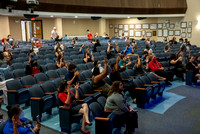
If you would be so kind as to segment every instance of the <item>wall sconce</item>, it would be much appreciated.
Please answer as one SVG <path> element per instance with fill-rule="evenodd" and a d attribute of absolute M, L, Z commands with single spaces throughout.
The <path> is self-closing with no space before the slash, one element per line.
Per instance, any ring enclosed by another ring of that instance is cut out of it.
<path fill-rule="evenodd" d="M 200 17 L 198 17 L 197 20 L 197 28 L 200 29 Z"/>

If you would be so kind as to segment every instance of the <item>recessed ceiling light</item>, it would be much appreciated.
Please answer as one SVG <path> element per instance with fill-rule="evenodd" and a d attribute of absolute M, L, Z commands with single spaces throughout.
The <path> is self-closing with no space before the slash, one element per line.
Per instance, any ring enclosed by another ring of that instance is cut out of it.
<path fill-rule="evenodd" d="M 78 16 L 75 16 L 75 18 L 78 18 Z"/>
<path fill-rule="evenodd" d="M 130 16 L 127 16 L 127 18 L 130 18 Z"/>
<path fill-rule="evenodd" d="M 54 17 L 52 14 L 50 17 Z"/>

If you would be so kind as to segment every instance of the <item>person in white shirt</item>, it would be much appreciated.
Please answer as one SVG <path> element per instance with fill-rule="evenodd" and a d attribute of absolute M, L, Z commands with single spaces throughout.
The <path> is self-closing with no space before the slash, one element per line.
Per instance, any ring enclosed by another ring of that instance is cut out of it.
<path fill-rule="evenodd" d="M 51 32 L 51 39 L 55 39 L 56 38 L 58 34 L 57 33 L 56 28 L 55 26 Z"/>

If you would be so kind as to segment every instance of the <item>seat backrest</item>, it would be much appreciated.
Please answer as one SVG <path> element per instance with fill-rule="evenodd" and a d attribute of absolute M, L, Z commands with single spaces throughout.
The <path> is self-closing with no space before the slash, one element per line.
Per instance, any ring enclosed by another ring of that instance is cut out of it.
<path fill-rule="evenodd" d="M 9 120 L 3 121 L 5 120 L 2 120 L 0 126 L 0 134 L 4 134 L 3 131 L 3 130 L 5 126 L 8 121 Z"/>
<path fill-rule="evenodd" d="M 47 71 L 46 74 L 48 78 L 58 78 L 59 76 L 57 72 L 55 71 L 57 70 L 49 70 L 51 71 Z"/>
<path fill-rule="evenodd" d="M 48 81 L 48 80 L 47 76 L 43 73 L 37 73 L 39 74 L 35 74 L 34 76 L 37 82 L 44 81 Z"/>
<path fill-rule="evenodd" d="M 136 88 L 137 87 L 140 88 L 138 87 L 143 87 L 143 82 L 142 84 L 141 80 L 137 79 L 134 79 L 133 82 Z"/>
<path fill-rule="evenodd" d="M 45 65 L 47 70 L 56 70 L 57 68 L 56 64 L 54 63 L 49 63 Z"/>
<path fill-rule="evenodd" d="M 83 73 L 84 77 L 87 78 L 92 78 L 92 74 L 91 70 L 85 70 Z"/>
<path fill-rule="evenodd" d="M 80 85 L 80 91 L 81 89 L 83 93 L 86 94 L 93 94 L 93 90 L 92 86 L 88 83 L 85 83 Z"/>
<path fill-rule="evenodd" d="M 92 62 L 88 62 L 87 64 L 86 62 L 86 65 L 88 69 L 92 69 L 94 66 Z"/>
<path fill-rule="evenodd" d="M 57 88 L 59 88 L 60 84 L 62 80 L 62 78 L 55 78 L 57 79 L 53 80 L 54 86 Z"/>
<path fill-rule="evenodd" d="M 14 78 L 20 78 L 26 75 L 24 69 L 17 69 L 13 71 L 13 74 Z"/>
<path fill-rule="evenodd" d="M 30 97 L 43 97 L 44 93 L 41 87 L 39 86 L 34 86 L 29 88 Z"/>
<path fill-rule="evenodd" d="M 92 112 L 93 116 L 96 117 L 104 117 L 104 108 L 103 110 L 100 104 L 96 102 L 91 102 L 93 103 L 89 104 L 89 107 Z"/>
<path fill-rule="evenodd" d="M 36 84 L 36 81 L 32 76 L 28 75 L 23 77 L 22 76 L 21 81 L 22 85 L 32 85 Z"/>
<path fill-rule="evenodd" d="M 141 78 L 140 76 L 140 80 L 145 84 L 151 84 L 151 83 L 150 79 L 146 76 L 142 76 Z"/>
<path fill-rule="evenodd" d="M 10 79 L 15 77 L 13 75 L 10 71 L 6 70 L 8 71 L 4 71 L 4 76 L 5 80 Z"/>
<path fill-rule="evenodd" d="M 24 69 L 24 68 L 23 64 L 19 63 L 14 63 L 11 65 L 12 69 L 12 70 L 19 69 Z"/>
<path fill-rule="evenodd" d="M 97 102 L 102 106 L 103 110 L 106 103 L 106 98 L 103 96 L 101 96 L 97 98 Z"/>
<path fill-rule="evenodd" d="M 61 68 L 57 69 L 58 74 L 61 75 L 66 75 L 68 71 L 67 69 L 63 67 L 64 68 Z"/>
<path fill-rule="evenodd" d="M 23 87 L 19 80 L 18 79 L 14 79 L 14 80 L 7 81 L 6 84 L 8 90 L 18 90 L 23 88 Z"/>
<path fill-rule="evenodd" d="M 42 88 L 45 93 L 48 92 L 55 92 L 56 90 L 54 85 L 51 81 L 47 81 L 41 85 Z"/>

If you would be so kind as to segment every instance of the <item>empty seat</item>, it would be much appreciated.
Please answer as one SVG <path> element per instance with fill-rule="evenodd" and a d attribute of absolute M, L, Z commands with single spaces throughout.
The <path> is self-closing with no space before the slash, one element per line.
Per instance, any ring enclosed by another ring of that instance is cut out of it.
<path fill-rule="evenodd" d="M 23 87 L 19 80 L 17 79 L 9 81 L 6 82 L 7 89 L 7 93 L 8 105 L 19 104 L 20 104 L 24 103 L 29 104 L 29 99 L 30 97 L 28 88 L 23 88 Z"/>
<path fill-rule="evenodd" d="M 35 84 L 36 84 L 36 81 L 32 76 L 28 75 L 29 76 L 25 76 L 21 78 L 21 82 L 24 88 L 25 87 L 30 87 Z"/>
<path fill-rule="evenodd" d="M 39 74 L 35 74 L 34 76 L 36 80 L 37 83 L 45 83 L 43 82 L 48 81 L 48 77 L 43 73 L 37 73 Z"/>
<path fill-rule="evenodd" d="M 24 69 L 24 68 L 23 64 L 19 63 L 13 63 L 11 66 L 12 70 L 19 69 Z"/>
<path fill-rule="evenodd" d="M 26 75 L 24 69 L 17 69 L 13 71 L 13 74 L 14 78 L 20 78 Z"/>
<path fill-rule="evenodd" d="M 78 64 L 77 66 L 77 70 L 80 71 L 88 70 L 87 66 L 84 64 Z"/>
<path fill-rule="evenodd" d="M 58 73 L 60 77 L 63 77 L 67 74 L 68 70 L 64 67 L 62 68 L 57 69 L 57 73 Z"/>
<path fill-rule="evenodd" d="M 56 70 L 49 70 L 51 71 L 47 71 L 46 74 L 49 79 L 49 80 L 53 80 L 59 77 L 58 72 L 57 74 Z"/>
<path fill-rule="evenodd" d="M 54 63 L 49 63 L 45 65 L 47 70 L 49 71 L 50 70 L 56 70 L 57 68 L 56 64 Z"/>

